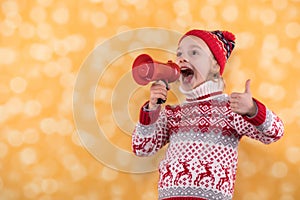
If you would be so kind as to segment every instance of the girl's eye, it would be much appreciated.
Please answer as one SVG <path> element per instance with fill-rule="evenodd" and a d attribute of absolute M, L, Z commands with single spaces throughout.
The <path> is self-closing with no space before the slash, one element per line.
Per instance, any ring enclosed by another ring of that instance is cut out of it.
<path fill-rule="evenodd" d="M 191 54 L 194 55 L 198 55 L 200 53 L 196 50 L 192 50 Z"/>
<path fill-rule="evenodd" d="M 181 52 L 177 52 L 176 56 L 179 57 L 183 54 Z"/>

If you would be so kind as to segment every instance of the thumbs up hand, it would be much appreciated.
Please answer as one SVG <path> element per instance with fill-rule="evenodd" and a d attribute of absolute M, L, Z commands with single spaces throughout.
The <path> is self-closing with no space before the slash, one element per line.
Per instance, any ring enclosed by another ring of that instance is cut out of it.
<path fill-rule="evenodd" d="M 246 80 L 245 89 L 244 93 L 240 93 L 234 92 L 230 95 L 230 100 L 229 98 L 231 110 L 236 113 L 242 115 L 247 115 L 248 117 L 252 117 L 256 114 L 257 110 L 257 108 L 252 98 L 252 95 L 250 89 L 250 79 Z"/>

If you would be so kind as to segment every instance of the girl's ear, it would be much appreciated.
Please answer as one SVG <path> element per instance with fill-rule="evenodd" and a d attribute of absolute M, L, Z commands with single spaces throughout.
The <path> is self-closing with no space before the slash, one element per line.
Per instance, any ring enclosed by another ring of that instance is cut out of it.
<path fill-rule="evenodd" d="M 216 60 L 214 59 L 213 58 L 213 63 L 212 63 L 210 71 L 208 75 L 207 80 L 211 80 L 215 81 L 219 79 L 221 75 L 220 74 L 220 67 Z"/>
<path fill-rule="evenodd" d="M 214 73 L 219 73 L 220 71 L 220 67 L 216 60 L 214 58 L 213 61 L 213 65 L 212 63 L 211 73 L 216 74 Z"/>

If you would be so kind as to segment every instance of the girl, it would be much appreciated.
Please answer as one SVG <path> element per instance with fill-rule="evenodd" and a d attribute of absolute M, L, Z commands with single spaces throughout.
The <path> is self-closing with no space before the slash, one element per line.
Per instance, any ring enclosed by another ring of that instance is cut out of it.
<path fill-rule="evenodd" d="M 150 90 L 150 100 L 143 105 L 140 111 L 140 117 L 132 136 L 132 144 L 133 152 L 138 156 L 148 156 L 152 155 L 169 142 L 165 157 L 159 165 L 160 176 L 158 186 L 160 200 L 189 200 L 196 199 L 201 200 L 216 199 L 223 200 L 232 199 L 234 190 L 234 183 L 236 178 L 238 143 L 244 135 L 267 144 L 274 142 L 282 137 L 284 129 L 282 121 L 262 103 L 252 97 L 250 89 L 250 80 L 246 80 L 245 93 L 233 93 L 229 95 L 223 93 L 224 87 L 222 76 L 226 63 L 235 45 L 235 37 L 232 33 L 225 31 L 190 30 L 180 39 L 177 52 L 177 63 L 181 68 L 180 85 L 180 90 L 186 97 L 186 101 L 179 105 L 161 107 L 157 102 L 158 98 L 167 99 L 167 90 L 164 85 L 154 83 Z"/>

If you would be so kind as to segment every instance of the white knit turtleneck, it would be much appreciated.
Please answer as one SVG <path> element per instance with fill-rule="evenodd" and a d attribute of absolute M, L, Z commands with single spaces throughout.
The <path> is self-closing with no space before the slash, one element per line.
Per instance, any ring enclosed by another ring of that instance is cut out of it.
<path fill-rule="evenodd" d="M 222 92 L 224 89 L 224 85 L 222 82 L 206 81 L 194 89 L 192 90 L 187 91 L 185 90 L 180 86 L 179 89 L 186 97 L 188 99 L 192 100 L 196 100 L 202 97 L 218 92 Z"/>

